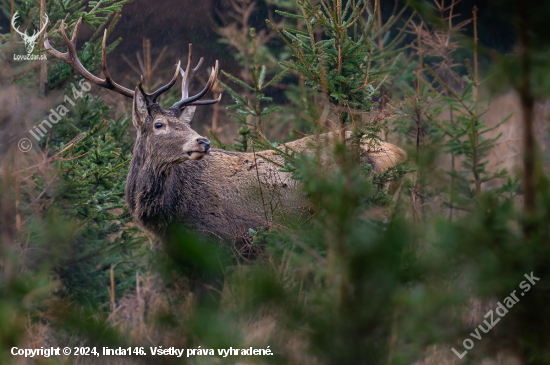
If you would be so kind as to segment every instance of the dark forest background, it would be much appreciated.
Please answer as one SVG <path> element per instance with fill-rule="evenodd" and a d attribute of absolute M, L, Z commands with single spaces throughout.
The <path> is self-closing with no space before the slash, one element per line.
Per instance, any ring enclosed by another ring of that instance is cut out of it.
<path fill-rule="evenodd" d="M 172 75 L 172 67 L 180 60 L 186 61 L 187 45 L 192 42 L 196 58 L 205 57 L 205 65 L 211 65 L 216 59 L 220 61 L 220 68 L 236 75 L 239 66 L 232 55 L 232 50 L 218 41 L 222 38 L 212 29 L 222 24 L 219 15 L 232 7 L 228 2 L 221 0 L 160 0 L 156 1 L 144 0 L 136 0 L 123 7 L 121 20 L 108 40 L 112 42 L 120 37 L 123 41 L 108 56 L 111 73 L 115 80 L 126 80 L 122 84 L 128 87 L 133 84 L 125 78 L 130 77 L 138 78 L 121 56 L 126 56 L 137 65 L 136 52 L 142 52 L 144 39 L 151 39 L 151 55 L 154 61 L 166 46 L 165 54 L 160 61 L 154 76 L 156 80 L 168 80 Z M 509 12 L 514 10 L 508 7 L 502 11 L 505 5 L 496 0 L 464 0 L 456 5 L 456 22 L 471 18 L 471 11 L 474 6 L 479 7 L 479 40 L 480 44 L 503 53 L 510 52 L 515 44 L 515 32 Z M 281 18 L 272 11 L 278 7 L 259 1 L 249 24 L 259 30 L 268 28 L 265 21 L 271 12 L 276 19 Z M 391 0 L 381 2 L 382 15 L 385 20 L 391 15 L 395 7 L 402 7 L 404 2 Z M 211 119 L 212 108 L 199 108 L 195 122 L 201 127 Z M 84 25 L 79 38 L 79 46 L 89 38 L 93 32 Z M 9 18 L 0 13 L 0 25 L 4 31 L 9 29 Z M 473 36 L 473 29 L 469 26 L 463 34 L 469 37 Z M 280 40 L 274 38 L 268 45 L 282 46 Z M 221 100 L 224 106 L 232 102 L 227 96 Z M 413 10 L 409 8 L 402 18 L 409 17 Z M 467 58 L 472 53 L 467 49 L 461 50 Z M 482 58 L 481 62 L 490 63 L 490 61 Z M 280 99 L 283 95 L 271 95 Z M 206 71 L 202 70 L 203 77 L 206 77 Z M 410 41 L 414 41 L 414 36 L 410 35 Z"/>

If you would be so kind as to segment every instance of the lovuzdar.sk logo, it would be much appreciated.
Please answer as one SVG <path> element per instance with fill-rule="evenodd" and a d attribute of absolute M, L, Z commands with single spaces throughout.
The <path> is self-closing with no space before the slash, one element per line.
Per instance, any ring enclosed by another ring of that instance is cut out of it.
<path fill-rule="evenodd" d="M 14 54 L 14 60 L 42 60 L 46 59 L 46 54 L 36 55 L 32 54 L 36 45 L 38 39 L 42 33 L 46 28 L 49 19 L 47 15 L 45 15 L 44 23 L 43 27 L 39 31 L 35 30 L 31 36 L 27 35 L 27 29 L 23 34 L 15 24 L 16 19 L 19 17 L 18 11 L 16 11 L 12 19 L 12 25 L 14 30 L 21 36 L 22 40 L 25 44 L 27 55 L 18 55 Z"/>

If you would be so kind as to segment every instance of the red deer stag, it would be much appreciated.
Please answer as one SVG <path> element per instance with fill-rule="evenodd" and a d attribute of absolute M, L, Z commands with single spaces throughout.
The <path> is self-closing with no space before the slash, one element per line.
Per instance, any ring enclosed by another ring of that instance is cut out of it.
<path fill-rule="evenodd" d="M 298 183 L 288 173 L 280 172 L 278 167 L 257 155 L 282 163 L 283 159 L 272 151 L 263 151 L 256 153 L 239 153 L 210 148 L 210 142 L 190 127 L 196 106 L 219 103 L 221 96 L 216 100 L 201 100 L 213 88 L 218 72 L 218 61 L 204 88 L 198 95 L 188 96 L 190 80 L 202 64 L 203 57 L 195 68 L 191 69 L 191 45 L 185 72 L 178 65 L 171 81 L 151 94 L 145 93 L 141 81 L 133 91 L 114 82 L 108 71 L 106 60 L 106 30 L 103 38 L 102 59 L 102 69 L 105 79 L 98 78 L 84 68 L 77 56 L 76 39 L 81 23 L 80 19 L 76 25 L 71 39 L 67 38 L 63 21 L 60 32 L 69 50 L 64 54 L 52 48 L 47 37 L 44 42 L 45 47 L 51 55 L 70 65 L 74 70 L 91 82 L 101 87 L 113 90 L 133 100 L 133 123 L 138 132 L 126 185 L 126 201 L 135 220 L 140 226 L 162 238 L 171 223 L 182 223 L 195 229 L 213 234 L 225 239 L 245 236 L 248 229 L 266 225 L 268 221 L 299 214 L 308 207 L 307 200 L 299 191 Z M 374 149 L 364 144 L 362 153 L 365 163 L 371 163 L 377 173 L 383 171 L 388 167 L 404 161 L 406 154 L 399 148 L 386 142 Z M 171 88 L 177 80 L 179 71 L 182 76 L 182 99 L 165 111 L 156 101 L 159 96 Z M 318 137 L 308 137 L 286 144 L 297 152 L 312 152 L 312 142 L 328 141 L 330 137 L 326 134 Z"/>

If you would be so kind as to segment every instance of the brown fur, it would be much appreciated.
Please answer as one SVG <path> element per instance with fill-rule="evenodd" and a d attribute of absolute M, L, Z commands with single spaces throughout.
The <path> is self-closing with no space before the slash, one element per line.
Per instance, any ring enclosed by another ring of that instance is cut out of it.
<path fill-rule="evenodd" d="M 264 157 L 283 164 L 283 158 L 276 155 L 275 151 L 263 151 L 256 153 L 241 153 L 216 150 L 201 152 L 203 148 L 197 141 L 204 139 L 188 126 L 194 110 L 186 110 L 182 113 L 171 109 L 163 110 L 157 105 L 148 105 L 140 92 L 136 89 L 133 116 L 138 133 L 127 181 L 126 200 L 136 222 L 145 229 L 163 238 L 168 224 L 177 223 L 226 239 L 245 236 L 249 228 L 256 229 L 260 226 L 265 226 L 284 218 L 293 218 L 308 210 L 308 201 L 301 192 L 297 181 L 292 179 L 290 173 L 280 172 L 280 167 L 260 157 Z M 382 142 L 379 146 L 370 147 L 366 144 L 362 145 L 364 160 L 378 172 L 405 160 L 406 155 L 399 147 Z M 315 137 L 308 137 L 286 144 L 295 151 L 310 154 L 318 144 L 326 145 L 330 143 L 329 134 Z M 160 121 L 164 126 L 158 129 L 153 126 Z M 262 188 L 260 192 L 258 178 Z"/>

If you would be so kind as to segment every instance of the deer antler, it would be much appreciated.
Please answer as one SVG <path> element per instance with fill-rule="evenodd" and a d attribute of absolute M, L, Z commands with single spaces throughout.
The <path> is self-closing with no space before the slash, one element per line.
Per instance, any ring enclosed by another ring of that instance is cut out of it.
<path fill-rule="evenodd" d="M 208 81 L 203 90 L 196 95 L 189 97 L 189 86 L 191 78 L 195 75 L 203 63 L 204 59 L 201 57 L 198 64 L 194 69 L 190 70 L 192 59 L 192 44 L 189 44 L 189 53 L 187 66 L 185 72 L 180 66 L 179 70 L 182 75 L 182 99 L 174 104 L 171 108 L 182 110 L 187 106 L 192 105 L 204 105 L 215 104 L 221 100 L 221 92 L 217 100 L 199 100 L 210 92 L 214 85 L 218 74 L 218 62 L 216 59 L 215 67 L 212 71 Z"/>
<path fill-rule="evenodd" d="M 116 83 L 111 77 L 107 67 L 106 56 L 106 46 L 107 30 L 105 30 L 102 45 L 102 69 L 105 79 L 98 78 L 86 69 L 79 60 L 76 49 L 76 40 L 82 20 L 80 17 L 75 27 L 70 41 L 65 31 L 64 19 L 62 21 L 60 30 L 68 50 L 66 53 L 62 53 L 53 48 L 49 43 L 48 34 L 46 34 L 44 44 L 45 47 L 51 55 L 70 65 L 75 71 L 96 85 L 109 89 L 130 98 L 134 97 L 135 92 Z M 139 88 L 144 94 L 148 103 L 155 103 L 157 98 L 163 93 L 170 89 L 175 83 L 177 79 L 180 67 L 180 63 L 178 63 L 175 74 L 169 83 L 150 94 L 145 93 L 142 88 L 143 78 L 140 79 Z"/>

